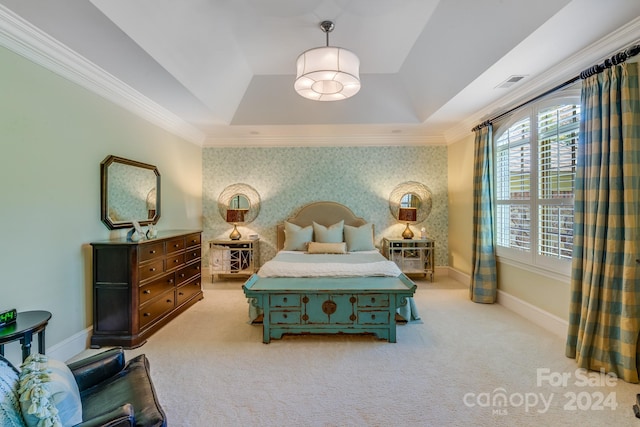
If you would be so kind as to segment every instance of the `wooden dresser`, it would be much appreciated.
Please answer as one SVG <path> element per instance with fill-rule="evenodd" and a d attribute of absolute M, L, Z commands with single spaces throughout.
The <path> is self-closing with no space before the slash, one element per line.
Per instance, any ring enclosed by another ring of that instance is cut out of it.
<path fill-rule="evenodd" d="M 93 334 L 91 340 L 92 348 L 115 345 L 130 348 L 137 347 L 145 343 L 146 339 L 186 309 L 203 298 L 201 283 L 201 231 L 186 230 L 160 232 L 156 238 L 135 242 L 124 239 L 93 242 Z"/>

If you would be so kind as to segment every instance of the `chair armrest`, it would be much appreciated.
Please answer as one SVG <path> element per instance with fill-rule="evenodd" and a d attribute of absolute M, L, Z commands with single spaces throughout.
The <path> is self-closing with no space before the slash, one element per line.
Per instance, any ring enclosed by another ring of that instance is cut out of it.
<path fill-rule="evenodd" d="M 133 406 L 130 404 L 126 404 L 104 414 L 85 421 L 74 427 L 135 427 L 135 419 Z"/>
<path fill-rule="evenodd" d="M 93 355 L 81 360 L 68 364 L 81 392 L 107 379 L 112 377 L 125 368 L 125 362 L 124 349 L 117 347 L 112 349 Z"/>

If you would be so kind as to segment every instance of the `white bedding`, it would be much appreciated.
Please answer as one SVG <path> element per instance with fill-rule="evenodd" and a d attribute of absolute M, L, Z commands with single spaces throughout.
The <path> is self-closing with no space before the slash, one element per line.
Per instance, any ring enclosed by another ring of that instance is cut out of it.
<path fill-rule="evenodd" d="M 265 263 L 258 271 L 258 276 L 263 277 L 323 277 L 385 276 L 396 277 L 400 275 L 401 271 L 395 263 L 388 260 L 377 251 L 371 251 L 353 252 L 345 254 L 313 254 L 297 251 L 280 251 L 273 259 Z"/>

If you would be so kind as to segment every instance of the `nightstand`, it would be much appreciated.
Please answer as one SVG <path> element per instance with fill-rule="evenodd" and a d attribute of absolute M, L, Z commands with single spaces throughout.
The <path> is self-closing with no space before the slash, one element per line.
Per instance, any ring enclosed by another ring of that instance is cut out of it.
<path fill-rule="evenodd" d="M 209 264 L 212 282 L 216 274 L 221 275 L 242 275 L 249 276 L 257 272 L 259 265 L 259 239 L 243 240 L 218 239 L 209 241 Z"/>
<path fill-rule="evenodd" d="M 425 277 L 429 275 L 432 282 L 435 274 L 434 262 L 434 241 L 428 238 L 422 239 L 395 239 L 383 238 L 383 255 L 396 263 L 403 273 L 410 275 L 421 275 Z"/>

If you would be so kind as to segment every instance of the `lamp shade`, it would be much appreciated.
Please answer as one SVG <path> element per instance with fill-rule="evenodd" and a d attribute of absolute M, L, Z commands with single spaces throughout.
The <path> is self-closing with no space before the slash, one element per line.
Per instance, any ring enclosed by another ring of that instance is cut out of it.
<path fill-rule="evenodd" d="M 244 216 L 245 210 L 237 209 L 228 209 L 226 215 L 226 222 L 231 223 L 240 223 L 244 221 Z"/>
<path fill-rule="evenodd" d="M 416 221 L 417 217 L 417 209 L 415 208 L 399 208 L 398 216 L 398 220 L 404 222 L 412 222 Z"/>
<path fill-rule="evenodd" d="M 356 94 L 360 89 L 359 68 L 360 62 L 358 57 L 353 52 L 339 47 L 327 46 L 307 50 L 300 55 L 297 60 L 297 74 L 294 87 L 298 94 L 308 99 L 320 101 L 334 101 L 348 98 Z"/>

